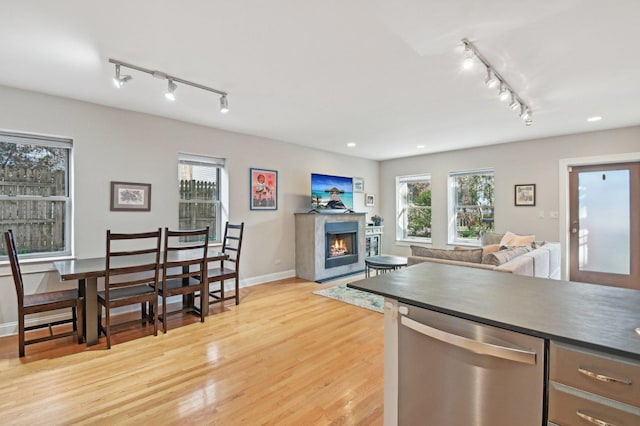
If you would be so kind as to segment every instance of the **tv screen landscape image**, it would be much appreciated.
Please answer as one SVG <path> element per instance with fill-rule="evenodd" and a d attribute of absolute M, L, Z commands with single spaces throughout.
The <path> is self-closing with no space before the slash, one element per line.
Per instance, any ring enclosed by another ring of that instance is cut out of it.
<path fill-rule="evenodd" d="M 318 174 L 313 173 L 311 176 L 312 208 L 324 211 L 349 211 L 353 210 L 353 183 L 351 177 L 347 177 Z"/>

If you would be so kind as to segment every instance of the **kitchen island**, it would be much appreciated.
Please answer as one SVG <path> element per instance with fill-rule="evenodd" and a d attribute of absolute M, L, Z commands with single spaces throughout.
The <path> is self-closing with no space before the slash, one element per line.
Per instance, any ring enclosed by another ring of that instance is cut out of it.
<path fill-rule="evenodd" d="M 613 400 L 616 412 L 599 414 L 600 406 L 573 410 L 576 414 L 575 425 L 585 417 L 629 418 L 640 423 L 640 335 L 635 331 L 640 325 L 640 291 L 589 284 L 519 276 L 511 274 L 439 264 L 423 263 L 407 268 L 349 284 L 350 287 L 385 296 L 385 424 L 397 424 L 399 395 L 398 373 L 404 366 L 398 361 L 403 339 L 398 338 L 403 311 L 415 308 L 442 314 L 451 318 L 469 321 L 478 326 L 486 326 L 540 339 L 544 344 L 544 350 L 536 355 L 543 368 L 542 420 L 551 422 L 553 417 L 562 418 L 565 414 L 560 413 L 568 403 L 556 394 L 580 398 L 605 406 Z M 633 383 L 619 385 L 623 390 L 611 389 L 606 375 L 577 366 L 580 379 L 565 378 L 562 369 L 557 366 L 570 364 L 572 357 L 590 359 L 589 363 L 597 365 L 599 360 L 615 363 L 602 367 L 606 373 L 620 366 Z M 591 379 L 606 387 L 602 390 L 588 388 Z M 554 420 L 560 424 L 574 424 L 570 421 L 565 423 Z"/>

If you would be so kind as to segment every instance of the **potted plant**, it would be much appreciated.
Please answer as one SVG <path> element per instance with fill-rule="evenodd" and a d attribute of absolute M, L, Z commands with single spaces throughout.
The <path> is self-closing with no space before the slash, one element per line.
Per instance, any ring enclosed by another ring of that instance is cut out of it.
<path fill-rule="evenodd" d="M 372 219 L 374 226 L 381 226 L 384 220 L 381 216 L 375 215 L 370 219 Z"/>

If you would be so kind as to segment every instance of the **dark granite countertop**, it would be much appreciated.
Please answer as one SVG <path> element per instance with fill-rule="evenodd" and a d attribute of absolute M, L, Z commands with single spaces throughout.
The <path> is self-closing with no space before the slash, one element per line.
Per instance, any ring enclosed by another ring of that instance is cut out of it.
<path fill-rule="evenodd" d="M 640 290 L 635 290 L 582 283 L 526 277 L 500 272 L 426 262 L 406 268 L 352 283 L 347 286 L 380 295 L 416 306 L 530 335 L 563 342 L 640 360 L 640 335 L 634 331 L 640 324 Z"/>

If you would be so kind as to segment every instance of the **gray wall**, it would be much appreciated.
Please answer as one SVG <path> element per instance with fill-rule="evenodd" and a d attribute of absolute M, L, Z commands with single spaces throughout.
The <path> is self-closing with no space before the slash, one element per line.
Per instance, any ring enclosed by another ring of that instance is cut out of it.
<path fill-rule="evenodd" d="M 562 181 L 559 177 L 559 163 L 564 159 L 583 157 L 600 157 L 615 154 L 640 152 L 640 126 L 620 129 L 562 136 L 419 156 L 382 162 L 380 169 L 380 187 L 382 203 L 381 214 L 385 219 L 385 233 L 383 237 L 383 251 L 399 255 L 408 255 L 410 251 L 407 243 L 396 243 L 394 226 L 395 208 L 395 176 L 428 173 L 432 174 L 432 246 L 444 248 L 447 244 L 447 181 L 449 172 L 472 169 L 493 168 L 495 172 L 495 228 L 497 232 L 510 231 L 521 234 L 535 234 L 538 240 L 562 241 L 561 229 L 567 229 L 560 224 L 564 200 L 560 200 Z M 514 188 L 515 184 L 536 184 L 536 207 L 514 207 Z M 552 219 L 551 212 L 559 213 L 558 217 Z"/>
<path fill-rule="evenodd" d="M 122 232 L 163 227 L 177 227 L 178 218 L 177 164 L 179 151 L 226 158 L 230 180 L 229 216 L 232 222 L 245 221 L 246 227 L 241 266 L 242 284 L 249 285 L 295 275 L 294 242 L 294 212 L 308 211 L 310 207 L 310 176 L 311 172 L 363 177 L 367 191 L 377 193 L 378 162 L 334 154 L 268 139 L 225 131 L 149 115 L 100 106 L 83 102 L 0 86 L 0 129 L 70 137 L 74 144 L 74 164 L 75 254 L 79 259 L 104 255 L 106 229 Z M 109 207 L 110 181 L 146 182 L 152 184 L 152 212 L 110 212 Z M 249 206 L 249 171 L 251 167 L 273 169 L 279 172 L 278 211 L 250 211 Z M 0 335 L 13 332 L 16 320 L 15 293 L 6 263 L 0 266 Z M 53 271 L 51 261 L 23 266 L 28 291 L 60 289 L 57 273 Z M 354 210 L 370 213 L 371 208 L 364 208 L 364 194 L 354 194 Z"/>

